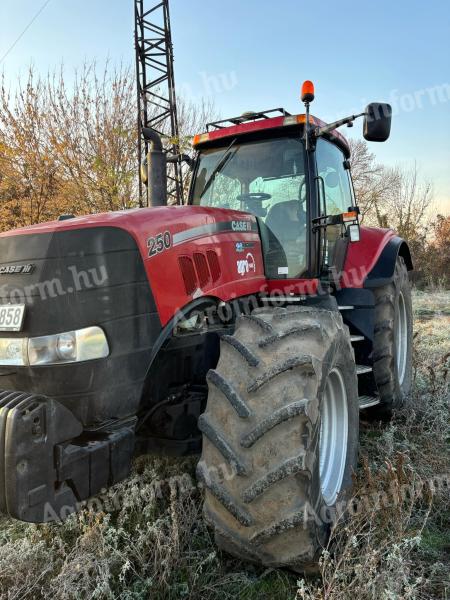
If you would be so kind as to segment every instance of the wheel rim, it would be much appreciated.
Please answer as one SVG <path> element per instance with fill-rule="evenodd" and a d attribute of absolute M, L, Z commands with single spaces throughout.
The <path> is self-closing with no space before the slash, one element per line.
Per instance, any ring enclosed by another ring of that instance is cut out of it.
<path fill-rule="evenodd" d="M 321 417 L 319 451 L 320 479 L 322 495 L 327 505 L 333 505 L 335 502 L 342 485 L 347 455 L 348 425 L 348 418 L 347 395 L 342 375 L 336 367 L 329 374 L 326 385 L 322 404 Z"/>
<path fill-rule="evenodd" d="M 407 316 L 405 302 L 403 294 L 400 291 L 397 308 L 398 314 L 395 338 L 396 344 L 396 358 L 398 377 L 400 385 L 402 384 L 404 379 L 406 370 L 407 354 Z"/>

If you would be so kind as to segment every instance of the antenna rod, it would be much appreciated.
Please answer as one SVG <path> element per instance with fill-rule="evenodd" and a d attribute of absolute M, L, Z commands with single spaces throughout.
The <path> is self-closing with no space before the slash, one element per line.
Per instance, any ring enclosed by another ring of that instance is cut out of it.
<path fill-rule="evenodd" d="M 305 80 L 302 86 L 301 93 L 301 100 L 304 102 L 306 111 L 306 120 L 304 130 L 305 148 L 308 152 L 310 148 L 309 131 L 310 133 L 310 121 L 309 123 L 310 115 L 310 104 L 314 99 L 314 86 L 312 82 L 308 80 Z"/>
<path fill-rule="evenodd" d="M 309 151 L 310 147 L 309 134 L 309 129 L 310 125 L 309 121 L 310 111 L 310 103 L 305 101 L 305 105 L 306 119 L 304 131 L 305 143 L 305 147 L 306 151 Z"/>

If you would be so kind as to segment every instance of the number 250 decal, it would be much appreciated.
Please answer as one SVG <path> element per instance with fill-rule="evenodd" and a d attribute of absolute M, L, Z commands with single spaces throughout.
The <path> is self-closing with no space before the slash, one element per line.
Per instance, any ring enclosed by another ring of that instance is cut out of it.
<path fill-rule="evenodd" d="M 172 243 L 171 235 L 169 231 L 165 231 L 164 233 L 160 233 L 155 236 L 150 238 L 147 240 L 148 252 L 148 256 L 151 257 L 156 255 L 171 247 Z"/>

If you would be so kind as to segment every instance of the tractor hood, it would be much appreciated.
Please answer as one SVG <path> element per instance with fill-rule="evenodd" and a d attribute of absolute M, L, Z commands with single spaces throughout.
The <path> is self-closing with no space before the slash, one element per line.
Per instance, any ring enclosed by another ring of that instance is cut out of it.
<path fill-rule="evenodd" d="M 165 206 L 163 207 L 143 208 L 95 214 L 44 223 L 16 229 L 6 232 L 0 233 L 0 240 L 6 238 L 33 234 L 51 234 L 66 231 L 82 230 L 101 227 L 111 227 L 125 230 L 134 238 L 144 258 L 148 257 L 148 239 L 168 229 L 174 235 L 195 227 L 211 225 L 222 221 L 226 222 L 233 221 L 239 222 L 243 220 L 243 213 L 224 209 L 195 206 Z M 1 259 L 1 264 L 15 258 L 3 255 Z M 251 215 L 245 215 L 244 220 L 256 221 Z"/>
<path fill-rule="evenodd" d="M 91 215 L 46 223 L 18 229 L 0 234 L 0 291 L 3 284 L 22 285 L 52 281 L 60 271 L 75 266 L 78 272 L 85 262 L 100 275 L 106 256 L 108 275 L 117 286 L 123 277 L 127 278 L 143 265 L 146 276 L 145 285 L 140 271 L 139 279 L 150 291 L 155 301 L 161 324 L 165 325 L 180 309 L 202 296 L 210 296 L 225 301 L 236 295 L 245 295 L 258 292 L 265 281 L 260 235 L 256 217 L 250 214 L 232 210 L 197 206 L 163 206 Z M 33 264 L 29 273 L 6 273 L 16 267 L 29 269 Z M 58 307 L 63 306 L 63 299 L 57 298 Z M 49 317 L 55 329 L 58 325 L 55 320 Z M 86 312 L 78 305 L 77 314 Z M 134 255 L 138 251 L 140 260 Z"/>

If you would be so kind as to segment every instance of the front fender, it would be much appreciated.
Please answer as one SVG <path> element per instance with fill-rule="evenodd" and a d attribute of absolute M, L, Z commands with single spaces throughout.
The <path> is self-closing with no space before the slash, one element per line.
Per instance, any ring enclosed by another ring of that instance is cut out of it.
<path fill-rule="evenodd" d="M 385 246 L 373 268 L 369 273 L 364 282 L 364 288 L 373 288 L 380 287 L 392 282 L 394 277 L 396 262 L 399 255 L 404 258 L 408 271 L 413 269 L 413 264 L 410 251 L 408 245 L 402 238 L 395 236 Z"/>
<path fill-rule="evenodd" d="M 359 242 L 349 244 L 343 271 L 340 278 L 340 288 L 372 288 L 388 284 L 393 278 L 397 256 L 402 256 L 405 260 L 408 270 L 412 270 L 413 265 L 409 248 L 406 242 L 389 229 L 361 227 L 361 238 Z"/>

